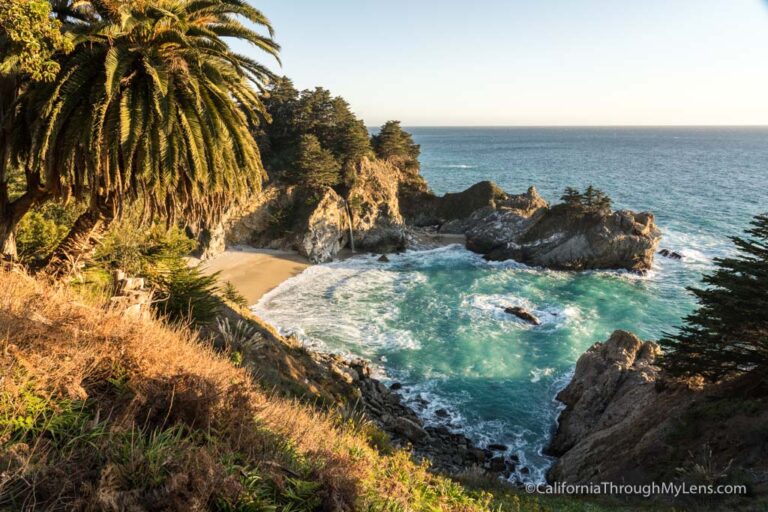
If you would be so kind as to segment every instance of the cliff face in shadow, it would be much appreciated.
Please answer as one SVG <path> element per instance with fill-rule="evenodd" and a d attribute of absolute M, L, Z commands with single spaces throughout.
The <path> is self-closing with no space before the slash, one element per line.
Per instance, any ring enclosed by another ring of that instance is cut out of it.
<path fill-rule="evenodd" d="M 768 446 L 765 435 L 768 430 L 768 397 L 764 389 L 754 386 L 750 375 L 712 386 L 696 380 L 674 380 L 665 376 L 655 363 L 661 354 L 658 345 L 624 331 L 615 331 L 605 343 L 597 343 L 579 358 L 572 381 L 556 397 L 566 406 L 559 419 L 557 430 L 548 448 L 548 453 L 559 457 L 548 474 L 549 480 L 573 483 L 613 482 L 618 483 L 681 482 L 690 483 L 739 483 L 747 485 L 753 492 L 764 492 L 768 486 Z"/>

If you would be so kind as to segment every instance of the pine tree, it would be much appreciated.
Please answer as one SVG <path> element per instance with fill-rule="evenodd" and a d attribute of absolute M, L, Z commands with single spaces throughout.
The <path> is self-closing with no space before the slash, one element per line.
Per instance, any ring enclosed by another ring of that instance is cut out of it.
<path fill-rule="evenodd" d="M 415 161 L 420 156 L 420 146 L 414 143 L 410 134 L 402 129 L 399 121 L 387 121 L 381 128 L 379 133 L 372 138 L 373 148 L 379 158 L 385 159 L 398 158 L 411 161 Z"/>
<path fill-rule="evenodd" d="M 602 212 L 610 212 L 612 207 L 612 201 L 609 196 L 599 189 L 595 189 L 595 196 L 593 208 L 593 211 Z"/>
<path fill-rule="evenodd" d="M 752 227 L 746 231 L 747 237 L 731 237 L 740 255 L 733 257 L 716 259 L 717 270 L 704 277 L 703 281 L 708 287 L 688 289 L 698 298 L 699 308 L 684 319 L 684 324 L 675 335 L 666 334 L 660 343 L 669 353 L 663 360 L 663 365 L 671 374 L 687 376 L 700 374 L 712 380 L 717 380 L 730 375 L 756 371 L 766 380 L 768 367 L 768 214 L 758 215 L 751 223 Z"/>
<path fill-rule="evenodd" d="M 322 147 L 316 136 L 310 134 L 306 134 L 301 137 L 299 148 L 299 156 L 296 163 L 298 175 L 299 184 L 311 190 L 319 188 L 337 185 L 341 180 L 340 169 L 340 165 L 331 152 Z"/>
<path fill-rule="evenodd" d="M 570 187 L 566 187 L 563 194 L 560 199 L 567 204 L 573 206 L 577 206 L 581 205 L 582 199 L 582 194 L 576 188 Z"/>
<path fill-rule="evenodd" d="M 584 192 L 582 204 L 590 210 L 594 209 L 596 197 L 596 189 L 590 184 Z"/>

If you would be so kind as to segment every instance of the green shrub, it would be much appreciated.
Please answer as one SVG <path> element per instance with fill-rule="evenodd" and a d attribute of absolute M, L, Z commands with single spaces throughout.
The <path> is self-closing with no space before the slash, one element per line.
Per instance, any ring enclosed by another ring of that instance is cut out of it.
<path fill-rule="evenodd" d="M 74 222 L 79 210 L 77 206 L 66 206 L 56 203 L 49 203 L 43 206 L 33 209 L 24 216 L 17 226 L 16 233 L 17 252 L 20 259 L 25 262 L 30 262 L 43 259 L 49 255 L 65 237 Z"/>
<path fill-rule="evenodd" d="M 0 439 L 18 442 L 30 443 L 41 436 L 47 438 L 57 446 L 61 446 L 98 428 L 98 425 L 91 425 L 89 430 L 89 412 L 88 405 L 85 401 L 79 400 L 46 398 L 36 394 L 32 388 L 28 386 L 16 394 L 0 393 Z"/>
<path fill-rule="evenodd" d="M 182 229 L 175 227 L 168 229 L 160 225 L 153 225 L 146 229 L 137 229 L 135 225 L 136 219 L 129 218 L 114 225 L 97 250 L 94 259 L 99 266 L 108 269 L 121 269 L 129 275 L 145 277 L 151 279 L 160 267 L 166 266 L 170 263 L 174 263 L 186 256 L 196 249 L 197 242 L 189 238 Z"/>
<path fill-rule="evenodd" d="M 372 137 L 372 143 L 374 151 L 378 157 L 384 159 L 397 158 L 409 161 L 416 162 L 420 154 L 420 146 L 413 142 L 411 134 L 402 129 L 399 121 L 387 121 L 381 128 L 378 134 Z"/>
<path fill-rule="evenodd" d="M 128 276 L 144 277 L 156 291 L 154 309 L 171 322 L 191 322 L 198 325 L 212 321 L 220 310 L 222 300 L 218 298 L 217 275 L 204 275 L 199 269 L 189 267 L 185 257 L 196 248 L 197 242 L 189 238 L 183 230 L 177 227 L 166 228 L 160 225 L 153 225 L 144 230 L 135 228 L 136 219 L 130 217 L 114 225 L 98 249 L 94 259 L 94 268 L 103 271 L 118 269 L 125 271 Z"/>
<path fill-rule="evenodd" d="M 215 319 L 221 308 L 221 300 L 217 297 L 218 289 L 217 280 L 219 274 L 207 275 L 203 274 L 198 268 L 189 267 L 183 259 L 165 261 L 165 268 L 157 272 L 153 277 L 153 282 L 159 289 L 159 299 L 155 304 L 156 310 L 171 322 L 191 322 L 196 325 L 208 324 Z"/>

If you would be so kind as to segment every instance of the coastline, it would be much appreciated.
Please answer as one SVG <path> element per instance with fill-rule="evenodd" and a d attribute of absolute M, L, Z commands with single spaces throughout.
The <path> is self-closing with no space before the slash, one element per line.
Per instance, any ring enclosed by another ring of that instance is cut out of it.
<path fill-rule="evenodd" d="M 295 251 L 257 248 L 243 245 L 229 247 L 223 252 L 210 259 L 202 261 L 196 258 L 188 258 L 190 265 L 199 267 L 207 275 L 218 273 L 220 284 L 231 283 L 250 305 L 255 305 L 262 297 L 285 281 L 301 273 L 313 263 Z M 457 244 L 465 245 L 465 235 L 431 233 L 427 230 L 411 230 L 415 238 L 410 245 L 409 250 L 420 250 Z M 373 254 L 368 251 L 353 252 L 345 247 L 337 254 L 335 259 L 342 260 L 363 254 Z"/>
<path fill-rule="evenodd" d="M 256 304 L 264 295 L 278 286 L 286 280 L 299 274 L 312 264 L 307 259 L 293 251 L 282 250 L 260 249 L 239 246 L 226 249 L 224 252 L 209 260 L 198 262 L 203 273 L 210 275 L 218 272 L 219 281 L 223 284 L 229 282 L 247 301 L 251 305 Z"/>

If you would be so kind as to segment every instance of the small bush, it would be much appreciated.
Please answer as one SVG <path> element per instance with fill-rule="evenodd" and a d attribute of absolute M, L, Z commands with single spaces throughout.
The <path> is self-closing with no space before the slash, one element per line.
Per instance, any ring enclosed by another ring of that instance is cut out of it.
<path fill-rule="evenodd" d="M 158 286 L 160 298 L 155 304 L 156 310 L 171 322 L 176 323 L 190 321 L 197 325 L 207 324 L 213 321 L 219 313 L 221 306 L 221 300 L 217 297 L 218 287 L 217 280 L 219 274 L 207 275 L 203 274 L 198 268 L 189 267 L 184 260 L 173 260 L 166 263 L 166 268 L 159 270 L 153 278 L 153 283 Z"/>
<path fill-rule="evenodd" d="M 33 209 L 24 216 L 17 226 L 16 233 L 17 252 L 20 259 L 25 262 L 32 262 L 36 260 L 42 260 L 50 254 L 66 236 L 75 220 L 80 209 L 76 206 L 66 206 L 56 203 L 47 203 L 46 205 Z"/>
<path fill-rule="evenodd" d="M 247 308 L 249 304 L 245 297 L 230 283 L 232 282 L 227 281 L 221 290 L 222 297 L 233 304 L 243 308 Z"/>

